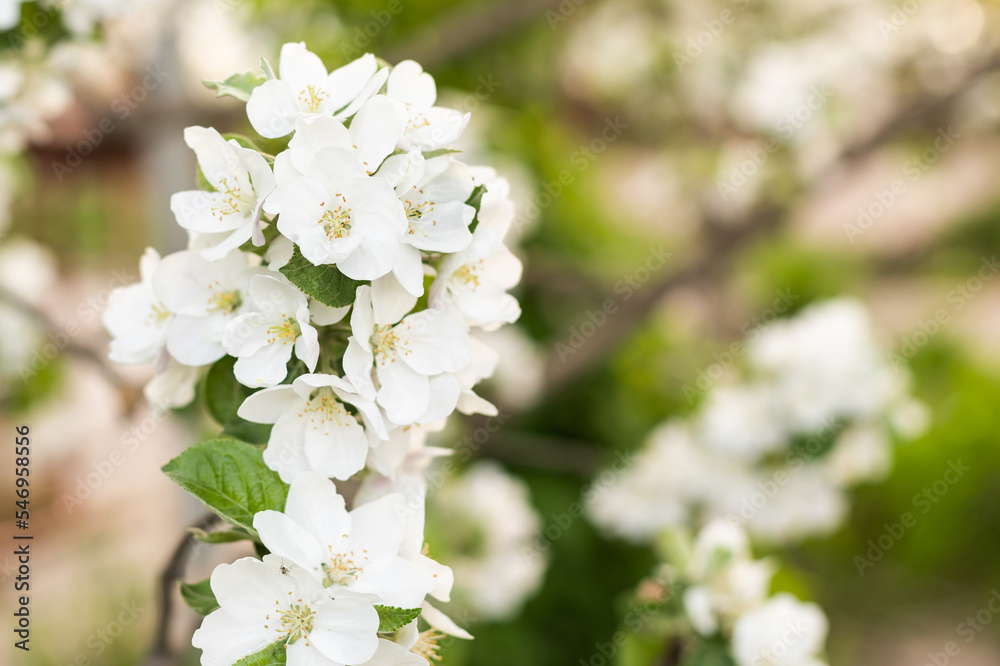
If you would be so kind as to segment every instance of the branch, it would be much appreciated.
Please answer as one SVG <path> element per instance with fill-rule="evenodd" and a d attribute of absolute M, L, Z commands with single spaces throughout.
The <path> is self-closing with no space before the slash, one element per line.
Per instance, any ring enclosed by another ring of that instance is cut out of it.
<path fill-rule="evenodd" d="M 66 352 L 92 365 L 109 384 L 118 390 L 125 401 L 129 412 L 135 401 L 136 389 L 110 368 L 102 357 L 90 348 L 80 345 L 70 339 L 67 334 L 67 341 L 63 347 Z M 39 309 L 4 287 L 0 286 L 0 302 L 4 303 L 35 321 L 47 331 L 55 333 L 59 331 L 59 327 L 43 312 Z"/>
<path fill-rule="evenodd" d="M 206 531 L 218 522 L 218 517 L 211 513 L 204 516 L 190 528 L 175 548 L 166 566 L 160 576 L 160 596 L 158 610 L 157 628 L 153 644 L 145 662 L 146 666 L 161 666 L 172 663 L 172 652 L 169 645 L 170 623 L 173 607 L 173 589 L 176 581 L 182 577 L 192 547 L 197 543 L 192 530 L 198 529 Z"/>
<path fill-rule="evenodd" d="M 749 212 L 744 218 L 725 225 L 726 230 L 709 242 L 709 249 L 693 262 L 678 272 L 638 292 L 632 300 L 626 302 L 612 320 L 592 336 L 583 347 L 563 362 L 553 356 L 548 366 L 545 396 L 555 395 L 601 362 L 628 336 L 645 316 L 667 295 L 680 287 L 702 282 L 722 274 L 735 253 L 743 244 L 767 235 L 780 227 L 780 223 L 791 207 L 790 196 L 784 202 L 767 204 Z M 996 54 L 972 71 L 949 92 L 942 96 L 923 96 L 907 105 L 868 137 L 846 147 L 821 175 L 814 187 L 844 167 L 874 152 L 904 129 L 919 123 L 948 108 L 982 78 L 1000 68 L 1000 54 Z M 719 228 L 723 225 L 712 224 L 710 215 L 705 212 L 706 226 Z"/>
<path fill-rule="evenodd" d="M 547 11 L 557 8 L 562 0 L 498 0 L 487 6 L 463 6 L 447 15 L 431 19 L 428 26 L 403 43 L 386 51 L 385 60 L 395 62 L 408 58 L 416 60 L 428 69 L 446 62 L 496 39 L 505 33 L 514 31 L 526 22 Z"/>

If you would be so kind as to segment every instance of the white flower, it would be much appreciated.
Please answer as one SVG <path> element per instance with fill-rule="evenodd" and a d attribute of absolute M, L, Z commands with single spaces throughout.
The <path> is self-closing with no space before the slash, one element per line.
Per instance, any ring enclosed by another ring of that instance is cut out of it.
<path fill-rule="evenodd" d="M 286 43 L 281 49 L 279 67 L 280 78 L 269 80 L 254 89 L 247 104 L 247 115 L 252 126 L 261 136 L 272 139 L 285 136 L 294 130 L 295 120 L 322 115 L 330 115 L 342 119 L 351 116 L 362 103 L 381 88 L 388 74 L 386 69 L 379 70 L 373 55 L 367 54 L 344 66 L 328 73 L 319 57 L 307 50 L 304 43 Z"/>
<path fill-rule="evenodd" d="M 373 294 L 375 288 L 366 285 L 358 288 L 351 320 L 352 334 L 344 360 L 345 373 L 362 395 L 374 395 L 385 410 L 389 420 L 398 425 L 437 420 L 447 415 L 457 402 L 460 390 L 458 380 L 451 374 L 463 370 L 470 361 L 470 341 L 462 325 L 440 310 L 428 309 L 402 317 L 413 305 L 405 302 L 376 299 Z M 372 378 L 373 366 L 378 385 L 377 393 Z"/>
<path fill-rule="evenodd" d="M 787 543 L 811 535 L 828 534 L 841 525 L 847 512 L 847 500 L 844 493 L 833 480 L 826 467 L 815 464 L 807 464 L 800 469 L 788 471 L 787 481 L 782 486 L 775 483 L 775 474 L 766 470 L 757 471 L 755 486 L 740 493 L 733 493 L 733 498 L 741 494 L 740 505 L 750 516 L 746 523 L 746 528 L 754 538 L 773 543 Z M 729 506 L 730 511 L 739 511 L 736 506 Z M 762 497 L 765 502 L 757 507 Z"/>
<path fill-rule="evenodd" d="M 687 573 L 693 584 L 685 590 L 683 598 L 685 609 L 695 628 L 704 635 L 709 636 L 719 631 L 720 625 L 730 629 L 734 620 L 743 613 L 759 605 L 765 600 L 774 568 L 768 561 L 752 561 L 747 537 L 742 530 L 723 520 L 715 520 L 702 529 L 697 538 L 687 568 Z"/>
<path fill-rule="evenodd" d="M 680 423 L 667 422 L 652 433 L 644 446 L 632 460 L 621 456 L 609 472 L 602 476 L 602 483 L 590 493 L 587 500 L 588 513 L 595 524 L 612 534 L 637 542 L 647 540 L 667 528 L 683 524 L 688 520 L 690 502 L 695 498 L 701 497 L 716 481 L 722 471 L 697 445 L 690 428 Z"/>
<path fill-rule="evenodd" d="M 699 420 L 702 436 L 706 445 L 719 453 L 749 461 L 754 461 L 771 452 L 787 447 L 788 441 L 781 423 L 775 413 L 774 396 L 767 386 L 738 385 L 717 387 L 709 393 Z"/>
<path fill-rule="evenodd" d="M 546 556 L 534 551 L 533 540 L 542 526 L 540 518 L 531 505 L 528 488 L 524 482 L 508 474 L 497 464 L 490 462 L 476 462 L 457 480 L 439 489 L 431 499 L 432 515 L 448 526 L 447 534 L 455 539 L 462 539 L 461 535 L 474 536 L 465 543 L 476 543 L 475 547 L 465 549 L 449 558 L 456 581 L 456 594 L 483 619 L 497 621 L 512 618 L 541 584 L 546 566 Z"/>
<path fill-rule="evenodd" d="M 19 24 L 21 17 L 21 5 L 24 0 L 4 0 L 0 5 L 0 31 L 6 31 L 15 27 Z"/>
<path fill-rule="evenodd" d="M 742 615 L 735 623 L 732 640 L 732 651 L 738 666 L 818 666 L 824 663 L 817 656 L 822 650 L 825 642 L 828 626 L 826 617 L 816 604 L 801 602 L 789 594 L 783 593 L 774 596 L 763 605 Z"/>
<path fill-rule="evenodd" d="M 828 467 L 830 475 L 836 483 L 845 486 L 865 481 L 880 480 L 887 476 L 892 466 L 892 444 L 884 427 L 868 423 L 857 423 L 848 428 L 838 437 L 833 449 L 822 462 Z"/>
<path fill-rule="evenodd" d="M 862 303 L 853 299 L 839 299 L 810 306 L 792 319 L 774 323 L 748 346 L 747 356 L 753 367 L 770 379 L 777 404 L 790 432 L 808 433 L 818 430 L 834 419 L 868 417 L 878 414 L 900 398 L 906 386 L 906 375 L 891 370 L 884 353 L 875 342 L 868 314 Z"/>
<path fill-rule="evenodd" d="M 357 394 L 352 385 L 337 376 L 322 374 L 309 374 L 297 377 L 292 384 L 265 389 L 249 396 L 239 408 L 238 415 L 249 421 L 274 424 L 264 456 L 265 463 L 277 472 L 285 482 L 291 482 L 300 474 L 307 471 L 321 472 L 325 476 L 345 480 L 362 469 L 369 449 L 369 441 L 365 429 L 383 440 L 388 437 L 378 408 L 370 401 Z M 351 405 L 357 408 L 364 425 L 344 406 Z"/>
<path fill-rule="evenodd" d="M 205 260 L 197 250 L 186 250 L 164 257 L 153 275 L 154 292 L 169 311 L 175 315 L 168 328 L 167 348 L 171 356 L 185 365 L 198 366 L 212 363 L 226 354 L 221 342 L 226 325 L 247 309 L 246 291 L 251 277 L 267 270 L 252 264 L 258 257 L 235 251 L 216 263 Z"/>
<path fill-rule="evenodd" d="M 495 330 L 505 323 L 513 323 L 520 315 L 520 307 L 516 299 L 506 292 L 520 281 L 522 267 L 520 262 L 503 242 L 510 220 L 501 218 L 494 224 L 490 217 L 491 198 L 503 196 L 499 193 L 492 194 L 488 188 L 483 197 L 483 206 L 487 211 L 487 216 L 483 218 L 483 207 L 480 212 L 480 221 L 474 233 L 472 242 L 467 249 L 445 257 L 429 290 L 429 301 L 432 307 L 441 308 L 464 319 L 468 325 L 481 327 L 487 330 Z"/>
<path fill-rule="evenodd" d="M 166 357 L 166 364 L 145 386 L 143 391 L 146 400 L 158 410 L 163 411 L 170 409 L 183 407 L 191 403 L 195 396 L 195 391 L 197 383 L 209 366 L 193 367 L 183 365 L 169 358 L 169 354 L 165 352 L 161 358 Z M 158 360 L 158 364 L 163 361 Z"/>
<path fill-rule="evenodd" d="M 432 151 L 448 145 L 458 138 L 468 123 L 470 114 L 451 109 L 434 106 L 437 96 L 436 86 L 433 77 L 423 71 L 419 64 L 411 60 L 405 60 L 393 67 L 388 77 L 386 92 L 387 96 L 405 104 L 409 118 L 399 147 L 405 150 L 416 148 L 422 151 Z"/>
<path fill-rule="evenodd" d="M 377 175 L 387 180 L 393 187 L 405 210 L 407 225 L 401 239 L 402 245 L 394 272 L 405 287 L 412 283 L 414 276 L 419 276 L 417 296 L 423 292 L 421 258 L 421 251 L 451 253 L 463 250 L 473 241 L 469 226 L 475 216 L 475 209 L 465 203 L 471 195 L 475 186 L 468 167 L 448 155 L 426 159 L 416 149 L 406 153 L 392 156 L 385 160 Z"/>
<path fill-rule="evenodd" d="M 150 363 L 156 360 L 166 344 L 168 329 L 173 317 L 153 291 L 153 275 L 160 263 L 160 255 L 152 248 L 147 248 L 140 261 L 140 282 L 113 290 L 109 296 L 107 306 L 102 316 L 102 322 L 113 338 L 110 344 L 109 359 L 117 363 L 128 364 Z"/>
<path fill-rule="evenodd" d="M 309 303 L 306 297 L 280 274 L 260 274 L 252 277 L 247 291 L 252 305 L 257 310 L 237 316 L 225 328 L 222 339 L 222 345 L 226 352 L 237 358 L 233 369 L 238 382 L 250 387 L 273 386 L 284 380 L 287 375 L 287 364 L 294 350 L 295 356 L 306 364 L 310 371 L 315 369 L 320 350 L 317 331 L 310 323 Z"/>
<path fill-rule="evenodd" d="M 271 169 L 262 155 L 255 150 L 242 147 L 234 140 L 227 141 L 213 128 L 187 127 L 184 132 L 185 142 L 196 154 L 201 171 L 212 188 L 212 192 L 196 190 L 175 193 L 171 199 L 171 208 L 180 226 L 188 230 L 202 234 L 216 234 L 217 241 L 203 250 L 201 255 L 210 260 L 220 259 L 252 238 L 255 245 L 262 245 L 264 240 L 260 228 L 261 205 L 266 196 L 274 189 L 275 181 Z"/>
<path fill-rule="evenodd" d="M 355 593 L 376 595 L 381 603 L 404 608 L 420 607 L 426 594 L 436 587 L 435 580 L 399 554 L 404 535 L 404 525 L 401 517 L 404 501 L 401 495 L 392 494 L 359 506 L 348 512 L 343 498 L 337 493 L 333 483 L 319 473 L 304 472 L 292 480 L 284 512 L 264 511 L 255 516 L 254 523 L 263 543 L 271 552 L 291 560 L 319 579 L 334 598 L 343 587 Z"/>
<path fill-rule="evenodd" d="M 456 374 L 462 391 L 459 397 L 456 407 L 462 414 L 482 414 L 495 417 L 498 413 L 496 406 L 481 397 L 473 391 L 474 386 L 482 380 L 492 376 L 499 364 L 499 356 L 494 349 L 479 339 L 470 335 L 470 362 L 466 368 Z"/>
<path fill-rule="evenodd" d="M 289 149 L 276 158 L 275 170 L 278 186 L 264 206 L 270 214 L 279 214 L 278 227 L 281 233 L 296 243 L 305 258 L 315 265 L 335 264 L 343 274 L 357 280 L 372 280 L 389 273 L 397 259 L 400 236 L 406 228 L 405 210 L 385 179 L 369 177 L 368 173 L 376 168 L 392 149 L 392 129 L 394 105 L 383 97 L 377 97 L 363 107 L 355 118 L 350 131 L 333 120 L 320 119 L 308 124 L 300 123 L 301 130 L 292 141 Z M 388 144 L 378 141 L 385 132 L 391 136 Z"/>
<path fill-rule="evenodd" d="M 221 607 L 206 617 L 192 639 L 193 645 L 203 651 L 201 662 L 204 666 L 227 666 L 278 641 L 284 641 L 288 666 L 330 666 L 362 663 L 373 656 L 378 646 L 377 632 L 380 618 L 371 604 L 348 596 L 331 597 L 319 582 L 306 570 L 292 566 L 272 554 L 262 561 L 249 557 L 238 560 L 231 565 L 220 564 L 211 575 L 211 587 Z"/>

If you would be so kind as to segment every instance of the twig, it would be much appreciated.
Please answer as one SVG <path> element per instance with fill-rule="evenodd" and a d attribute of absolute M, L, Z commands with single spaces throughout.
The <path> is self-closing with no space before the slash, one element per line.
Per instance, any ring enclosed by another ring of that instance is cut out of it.
<path fill-rule="evenodd" d="M 149 666 L 159 666 L 170 662 L 172 655 L 169 643 L 170 623 L 173 606 L 173 589 L 176 581 L 182 577 L 191 549 L 196 543 L 192 529 L 207 530 L 217 523 L 218 517 L 211 513 L 204 516 L 190 528 L 175 548 L 172 555 L 160 576 L 160 596 L 158 609 L 157 628 L 153 644 L 145 663 Z"/>

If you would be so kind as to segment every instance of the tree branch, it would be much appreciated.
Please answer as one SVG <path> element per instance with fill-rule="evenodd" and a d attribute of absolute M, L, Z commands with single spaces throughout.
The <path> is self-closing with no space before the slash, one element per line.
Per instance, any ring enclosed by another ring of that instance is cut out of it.
<path fill-rule="evenodd" d="M 160 576 L 160 592 L 156 634 L 149 654 L 145 662 L 146 666 L 163 666 L 172 662 L 172 651 L 170 647 L 170 624 L 173 607 L 173 589 L 175 584 L 183 575 L 191 551 L 196 542 L 192 529 L 208 530 L 218 522 L 218 517 L 213 513 L 208 513 L 190 528 L 175 548 Z"/>
<path fill-rule="evenodd" d="M 776 231 L 792 206 L 789 198 L 781 203 L 769 203 L 751 211 L 741 219 L 723 225 L 712 223 L 711 214 L 703 213 L 707 227 L 715 230 L 716 236 L 710 240 L 708 249 L 697 259 L 679 271 L 640 291 L 629 301 L 574 354 L 563 361 L 553 354 L 548 366 L 544 396 L 556 394 L 597 365 L 614 351 L 648 313 L 667 295 L 680 287 L 702 282 L 724 273 L 740 246 Z M 947 109 L 982 78 L 1000 68 L 1000 54 L 996 54 L 968 75 L 947 94 L 934 96 L 923 96 L 907 105 L 869 136 L 845 148 L 812 186 L 812 190 L 842 168 L 869 155 L 905 129 L 921 122 Z"/>

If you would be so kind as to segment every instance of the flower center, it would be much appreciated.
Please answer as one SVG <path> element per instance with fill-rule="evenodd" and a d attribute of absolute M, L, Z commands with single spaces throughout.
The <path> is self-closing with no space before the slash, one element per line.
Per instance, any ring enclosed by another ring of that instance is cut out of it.
<path fill-rule="evenodd" d="M 381 357 L 389 361 L 395 361 L 397 352 L 410 353 L 400 343 L 400 339 L 393 326 L 389 325 L 377 328 L 371 339 L 371 343 L 375 357 Z"/>
<path fill-rule="evenodd" d="M 317 391 L 316 395 L 308 400 L 306 406 L 303 410 L 303 414 L 312 413 L 316 415 L 313 419 L 320 425 L 324 425 L 328 422 L 332 422 L 343 426 L 345 417 L 350 417 L 350 415 L 344 407 L 336 398 L 332 390 L 328 387 L 322 387 Z"/>
<path fill-rule="evenodd" d="M 225 216 L 236 214 L 244 214 L 247 209 L 252 209 L 255 204 L 252 193 L 244 194 L 240 184 L 230 184 L 228 178 L 222 178 L 219 186 L 216 191 L 224 195 L 222 199 L 222 205 L 218 206 L 212 208 L 213 214 L 217 218 L 221 219 Z"/>
<path fill-rule="evenodd" d="M 482 266 L 482 260 L 462 266 L 454 272 L 454 278 L 463 282 L 467 285 L 470 285 L 474 288 L 480 286 L 480 278 L 478 273 Z"/>
<path fill-rule="evenodd" d="M 329 97 L 323 90 L 314 85 L 308 85 L 305 90 L 300 92 L 298 99 L 309 112 L 316 113 L 322 111 L 322 102 Z"/>
<path fill-rule="evenodd" d="M 297 337 L 302 333 L 297 323 L 290 320 L 286 317 L 281 323 L 268 327 L 267 332 L 268 338 L 266 343 L 271 344 L 276 342 L 280 342 L 284 345 L 294 342 Z"/>
<path fill-rule="evenodd" d="M 431 629 L 420 633 L 417 641 L 411 649 L 411 652 L 423 657 L 429 661 L 439 661 L 443 658 L 438 653 L 440 647 L 437 642 L 442 639 L 445 635 L 433 629 Z"/>
<path fill-rule="evenodd" d="M 170 312 L 165 307 L 158 303 L 151 304 L 151 311 L 148 316 L 150 324 L 156 326 L 160 326 L 170 316 Z"/>
<path fill-rule="evenodd" d="M 323 583 L 324 587 L 337 586 L 347 586 L 356 581 L 363 571 L 364 566 L 368 560 L 367 550 L 363 550 L 359 558 L 360 564 L 355 560 L 355 554 L 353 550 L 341 553 L 335 553 L 332 546 L 327 546 L 330 551 L 329 562 L 321 564 L 325 575 Z"/>
<path fill-rule="evenodd" d="M 419 232 L 425 237 L 427 237 L 427 233 L 415 226 L 412 222 L 420 219 L 423 215 L 428 214 L 433 211 L 435 202 L 426 199 L 419 203 L 414 202 L 409 199 L 404 199 L 403 201 L 405 208 L 407 220 L 409 224 L 408 234 L 412 235 Z M 420 190 L 418 192 L 422 195 L 424 191 Z"/>
<path fill-rule="evenodd" d="M 346 208 L 346 199 L 339 193 L 334 196 L 342 201 L 334 208 L 325 210 L 322 217 L 317 221 L 323 228 L 327 236 L 328 240 L 339 239 L 350 235 L 351 227 L 351 208 Z M 321 202 L 320 206 L 325 206 L 326 202 Z"/>
<path fill-rule="evenodd" d="M 281 625 L 275 629 L 284 638 L 286 647 L 303 638 L 307 637 L 312 630 L 312 620 L 315 612 L 300 599 L 297 603 L 292 603 L 286 608 L 276 611 Z"/>
<path fill-rule="evenodd" d="M 422 114 L 419 114 L 409 120 L 404 130 L 405 134 L 430 125 L 430 122 L 428 118 Z"/>
<path fill-rule="evenodd" d="M 222 291 L 214 294 L 209 298 L 207 312 L 213 312 L 220 311 L 227 314 L 231 313 L 241 305 L 241 298 L 239 292 L 235 291 Z M 219 283 L 213 285 L 209 285 L 209 289 L 214 289 Z"/>

